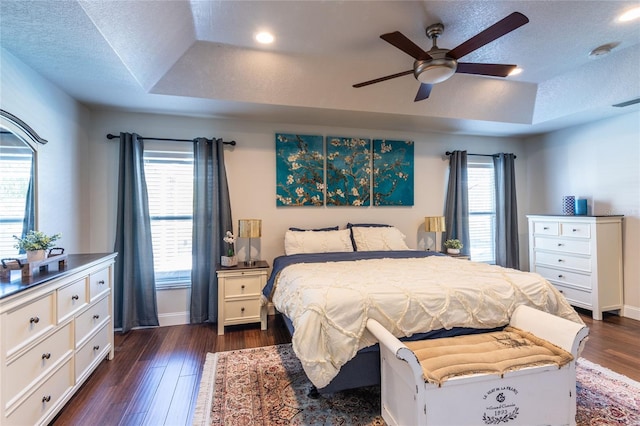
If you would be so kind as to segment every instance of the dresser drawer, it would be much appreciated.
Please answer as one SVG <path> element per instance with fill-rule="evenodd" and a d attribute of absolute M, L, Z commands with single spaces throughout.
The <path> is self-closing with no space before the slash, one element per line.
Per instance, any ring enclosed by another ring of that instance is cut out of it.
<path fill-rule="evenodd" d="M 83 307 L 87 304 L 87 298 L 86 279 L 82 279 L 57 290 L 57 299 L 58 319 L 59 323 L 63 321 L 67 318 Z"/>
<path fill-rule="evenodd" d="M 69 360 L 21 403 L 18 405 L 7 410 L 7 425 L 32 425 L 40 423 L 39 420 L 46 416 L 51 409 L 56 406 L 59 400 L 65 396 L 74 385 L 74 381 L 71 360 Z"/>
<path fill-rule="evenodd" d="M 582 288 L 587 291 L 591 291 L 592 286 L 591 281 L 591 274 L 586 274 L 588 275 L 568 271 L 536 266 L 536 272 L 555 284 L 568 284 L 573 286 Z"/>
<path fill-rule="evenodd" d="M 109 318 L 109 297 L 107 295 L 89 308 L 75 319 L 75 342 L 76 346 L 80 346 L 87 337 L 90 334 Z"/>
<path fill-rule="evenodd" d="M 90 274 L 89 281 L 89 287 L 90 301 L 92 302 L 96 300 L 102 295 L 107 293 L 110 289 L 110 270 L 111 269 L 107 268 Z"/>
<path fill-rule="evenodd" d="M 224 306 L 225 317 L 227 322 L 239 321 L 243 321 L 249 318 L 258 318 L 259 321 L 261 307 L 260 304 L 260 300 L 256 298 L 252 298 L 252 299 L 225 301 Z"/>
<path fill-rule="evenodd" d="M 555 236 L 559 235 L 559 222 L 549 222 L 543 221 L 545 222 L 534 222 L 534 233 L 537 235 L 551 235 Z"/>
<path fill-rule="evenodd" d="M 589 240 L 580 240 L 544 237 L 535 237 L 535 248 L 540 249 L 565 253 L 569 253 L 589 255 L 591 254 L 591 245 Z"/>
<path fill-rule="evenodd" d="M 547 265 L 559 268 L 565 268 L 587 272 L 591 272 L 591 259 L 589 258 L 574 256 L 562 253 L 548 253 L 536 251 L 536 265 Z"/>
<path fill-rule="evenodd" d="M 250 275 L 227 277 L 225 280 L 225 298 L 250 295 L 258 295 L 262 292 L 263 279 L 262 281 L 263 275 L 255 275 Z"/>
<path fill-rule="evenodd" d="M 105 357 L 109 348 L 109 328 L 106 323 L 85 345 L 76 352 L 75 365 L 76 380 L 80 380 L 81 377 L 96 359 L 101 359 Z"/>
<path fill-rule="evenodd" d="M 50 293 L 42 298 L 32 301 L 12 311 L 8 312 L 2 320 L 2 338 L 5 344 L 7 357 L 8 356 L 54 327 L 56 322 L 55 319 L 54 294 Z"/>
<path fill-rule="evenodd" d="M 555 287 L 560 291 L 570 304 L 588 308 L 592 307 L 592 296 L 590 292 L 580 290 L 571 288 L 556 284 Z"/>
<path fill-rule="evenodd" d="M 69 355 L 73 348 L 73 336 L 71 323 L 69 323 L 53 333 L 44 340 L 16 359 L 8 364 L 2 379 L 2 384 L 8 405 L 12 404 L 12 400 L 26 388 L 30 386 L 35 380 L 48 372 L 65 357 Z"/>
<path fill-rule="evenodd" d="M 586 223 L 582 223 L 562 222 L 561 225 L 561 230 L 560 235 L 562 236 L 582 238 L 591 238 L 590 232 L 591 226 Z"/>

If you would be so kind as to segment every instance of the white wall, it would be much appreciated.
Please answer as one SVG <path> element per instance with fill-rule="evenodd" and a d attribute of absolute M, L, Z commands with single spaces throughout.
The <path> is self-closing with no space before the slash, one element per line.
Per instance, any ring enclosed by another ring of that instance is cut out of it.
<path fill-rule="evenodd" d="M 526 175 L 526 165 L 523 142 L 517 139 L 458 136 L 448 134 L 375 131 L 375 123 L 363 123 L 362 129 L 249 122 L 105 111 L 95 111 L 89 137 L 92 170 L 91 177 L 91 251 L 111 250 L 114 242 L 118 142 L 106 140 L 106 133 L 135 132 L 144 136 L 189 139 L 199 136 L 218 137 L 239 142 L 235 147 L 225 147 L 225 155 L 235 232 L 238 218 L 262 218 L 263 238 L 253 241 L 253 258 L 259 257 L 270 262 L 284 252 L 283 236 L 288 227 L 345 226 L 347 222 L 373 222 L 395 224 L 407 237 L 408 245 L 413 248 L 424 248 L 423 217 L 443 214 L 449 160 L 443 155 L 447 150 L 466 149 L 472 153 L 514 152 L 518 157 L 517 164 L 518 182 L 524 182 Z M 342 136 L 376 137 L 394 139 L 415 140 L 415 205 L 411 207 L 276 207 L 275 194 L 275 136 L 277 132 Z M 526 232 L 527 194 L 523 183 L 518 189 L 520 216 L 521 261 L 527 265 Z M 162 297 L 176 302 L 176 309 L 184 305 L 186 293 L 175 293 L 172 298 Z M 237 247 L 241 261 L 246 257 L 247 240 L 240 240 Z"/>
<path fill-rule="evenodd" d="M 623 227 L 624 279 L 624 316 L 640 319 L 640 265 L 638 254 L 640 250 L 640 112 L 636 111 L 624 115 L 529 138 L 526 144 L 527 169 L 526 192 L 529 196 L 530 213 L 560 214 L 562 195 L 580 196 L 588 199 L 588 213 L 596 215 L 624 215 Z"/>
<path fill-rule="evenodd" d="M 48 233 L 61 233 L 63 238 L 58 242 L 69 253 L 88 252 L 90 243 L 89 228 L 90 217 L 86 212 L 89 187 L 87 177 L 87 125 L 89 121 L 89 111 L 58 88 L 5 50 L 0 47 L 0 107 L 20 118 L 33 128 L 39 135 L 49 142 L 45 145 L 41 145 L 38 150 L 38 182 L 37 195 L 38 217 L 38 229 Z"/>

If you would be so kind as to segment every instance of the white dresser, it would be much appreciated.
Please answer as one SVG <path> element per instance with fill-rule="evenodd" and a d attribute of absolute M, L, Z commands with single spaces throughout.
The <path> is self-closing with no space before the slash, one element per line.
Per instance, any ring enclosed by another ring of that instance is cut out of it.
<path fill-rule="evenodd" d="M 68 256 L 67 266 L 58 270 L 58 266 L 50 266 L 51 270 L 41 272 L 28 279 L 22 279 L 19 274 L 12 275 L 11 280 L 0 281 L 0 413 L 0 425 L 32 425 L 49 423 L 104 358 L 113 359 L 114 351 L 112 293 L 113 265 L 116 254 L 82 254 Z"/>
<path fill-rule="evenodd" d="M 530 271 L 538 273 L 551 282 L 567 299 L 572 305 L 592 310 L 593 319 L 602 320 L 602 312 L 608 311 L 621 310 L 623 305 L 622 216 L 568 216 L 528 215 L 529 233 L 529 251 Z"/>

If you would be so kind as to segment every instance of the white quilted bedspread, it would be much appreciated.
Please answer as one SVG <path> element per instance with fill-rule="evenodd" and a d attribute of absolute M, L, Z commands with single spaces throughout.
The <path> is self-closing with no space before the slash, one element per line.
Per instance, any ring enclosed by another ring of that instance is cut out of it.
<path fill-rule="evenodd" d="M 374 318 L 398 337 L 444 328 L 449 329 L 455 327 L 490 328 L 508 324 L 512 311 L 521 303 L 582 324 L 581 319 L 560 293 L 540 275 L 501 267 L 440 256 L 422 258 L 400 259 L 378 259 L 335 262 L 296 264 L 287 267 L 280 272 L 272 298 L 276 308 L 292 320 L 295 330 L 292 340 L 293 348 L 310 380 L 319 388 L 326 386 L 337 374 L 341 366 L 354 357 L 357 351 L 376 342 L 366 330 L 366 319 Z"/>

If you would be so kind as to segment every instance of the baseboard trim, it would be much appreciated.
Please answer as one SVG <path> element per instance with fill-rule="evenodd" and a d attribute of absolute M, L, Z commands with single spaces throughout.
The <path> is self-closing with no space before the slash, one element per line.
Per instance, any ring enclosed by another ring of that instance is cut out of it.
<path fill-rule="evenodd" d="M 181 325 L 190 323 L 190 316 L 188 311 L 184 312 L 175 312 L 160 314 L 158 317 L 160 327 L 169 326 Z"/>
<path fill-rule="evenodd" d="M 624 305 L 623 308 L 622 312 L 622 316 L 625 317 L 640 321 L 640 307 L 637 307 L 628 305 Z"/>

